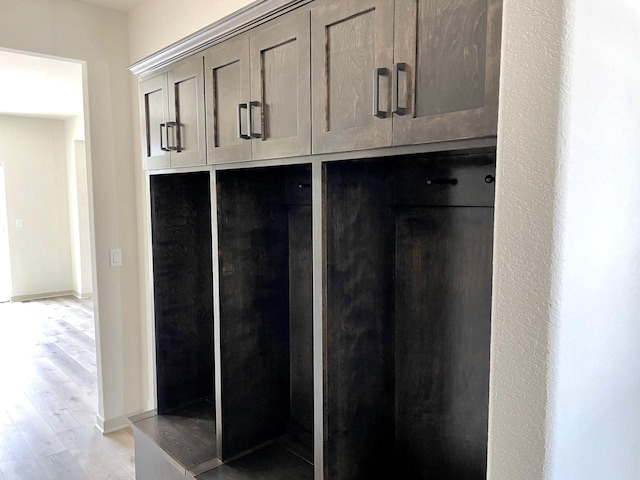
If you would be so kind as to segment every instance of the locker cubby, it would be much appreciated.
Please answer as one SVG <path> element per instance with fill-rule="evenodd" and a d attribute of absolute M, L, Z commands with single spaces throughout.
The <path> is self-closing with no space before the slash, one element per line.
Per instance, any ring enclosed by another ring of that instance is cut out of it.
<path fill-rule="evenodd" d="M 324 198 L 325 251 L 324 386 L 325 478 L 336 480 L 442 479 L 475 480 L 486 479 L 489 370 L 495 151 L 487 150 L 462 153 L 419 155 L 369 160 L 330 162 L 323 166 L 325 187 Z"/>
<path fill-rule="evenodd" d="M 311 169 L 309 165 L 217 171 L 217 195 L 220 315 L 221 444 L 220 459 L 228 464 L 210 472 L 206 478 L 234 478 L 234 467 L 247 474 L 254 464 L 256 474 L 272 471 L 275 478 L 312 479 L 313 397 L 312 243 L 311 192 Z"/>
<path fill-rule="evenodd" d="M 136 427 L 150 437 L 174 459 L 188 469 L 216 458 L 213 313 L 212 219 L 209 172 L 150 175 L 151 225 L 153 261 L 153 276 L 157 411 L 155 416 L 147 416 L 135 422 Z M 185 446 L 185 438 L 194 442 L 194 446 Z"/>

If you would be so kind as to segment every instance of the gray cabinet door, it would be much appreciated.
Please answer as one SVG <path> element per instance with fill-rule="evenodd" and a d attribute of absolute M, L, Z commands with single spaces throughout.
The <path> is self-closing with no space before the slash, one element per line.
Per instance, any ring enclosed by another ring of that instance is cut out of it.
<path fill-rule="evenodd" d="M 168 74 L 169 90 L 168 95 L 170 120 L 169 129 L 169 137 L 172 142 L 171 161 L 171 167 L 206 165 L 205 113 L 204 96 L 203 59 L 200 54 L 179 62 Z"/>
<path fill-rule="evenodd" d="M 205 72 L 206 94 L 207 130 L 208 163 L 251 160 L 251 138 L 248 133 L 248 105 L 250 101 L 249 42 L 248 38 L 228 41 L 207 50 L 205 54 Z"/>
<path fill-rule="evenodd" d="M 144 169 L 157 169 L 170 167 L 170 151 L 166 148 L 167 136 L 166 124 L 168 117 L 167 82 L 167 75 L 165 74 L 144 81 L 139 84 L 140 115 L 142 139 L 142 156 Z"/>
<path fill-rule="evenodd" d="M 251 102 L 249 106 L 249 118 L 253 120 L 249 133 L 252 137 L 252 159 L 264 159 L 306 155 L 311 154 L 310 75 L 310 27 L 309 12 L 289 16 L 286 20 L 258 31 L 251 35 Z"/>
<path fill-rule="evenodd" d="M 497 126 L 499 59 L 501 28 L 501 0 L 396 0 L 395 49 L 394 77 L 398 83 L 392 87 L 398 96 L 397 110 L 394 114 L 394 145 L 400 145 L 461 139 L 496 135 Z"/>
<path fill-rule="evenodd" d="M 313 153 L 322 153 L 363 149 L 387 146 L 392 144 L 391 89 L 390 75 L 393 57 L 393 26 L 394 0 L 343 0 L 324 3 L 313 9 L 311 30 L 312 40 L 313 140 Z"/>

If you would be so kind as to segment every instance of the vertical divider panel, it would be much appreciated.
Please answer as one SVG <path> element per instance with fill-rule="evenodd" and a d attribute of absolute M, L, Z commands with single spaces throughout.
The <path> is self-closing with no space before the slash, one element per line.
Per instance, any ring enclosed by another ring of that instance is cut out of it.
<path fill-rule="evenodd" d="M 312 165 L 312 224 L 313 246 L 313 339 L 314 367 L 313 371 L 314 393 L 314 479 L 319 480 L 324 479 L 324 383 L 323 379 L 324 365 L 324 348 L 323 344 L 324 332 L 324 274 L 325 270 L 324 261 L 324 222 L 323 199 L 324 195 L 322 162 L 315 160 Z"/>
<path fill-rule="evenodd" d="M 213 330 L 214 336 L 214 379 L 215 395 L 216 417 L 216 440 L 217 450 L 219 457 L 222 450 L 222 426 L 223 422 L 222 409 L 222 390 L 223 392 L 221 369 L 222 364 L 221 357 L 221 345 L 220 341 L 221 337 L 220 322 L 220 290 L 218 246 L 218 217 L 217 213 L 218 209 L 217 194 L 217 170 L 214 169 L 211 173 L 210 178 L 211 204 L 212 240 L 213 292 L 214 304 L 213 302 L 214 324 Z"/>

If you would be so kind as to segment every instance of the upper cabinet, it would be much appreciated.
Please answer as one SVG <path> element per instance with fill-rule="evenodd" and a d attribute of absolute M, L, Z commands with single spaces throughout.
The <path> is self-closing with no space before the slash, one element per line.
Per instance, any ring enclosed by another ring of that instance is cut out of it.
<path fill-rule="evenodd" d="M 312 10 L 313 145 L 313 153 L 322 153 L 490 136 L 496 134 L 501 10 L 501 1 L 495 0 L 395 0 L 353 0 L 339 2 L 325 1 Z"/>
<path fill-rule="evenodd" d="M 201 55 L 178 62 L 171 71 L 139 83 L 142 139 L 142 152 L 145 169 L 151 169 L 206 165 L 205 124 L 203 71 L 203 63 Z"/>
<path fill-rule="evenodd" d="M 496 136 L 497 126 L 502 0 L 314 0 L 310 5 L 288 13 L 209 48 L 204 53 L 179 62 L 170 72 L 140 83 L 144 158 L 146 168 L 163 168 L 291 157 Z"/>
<path fill-rule="evenodd" d="M 501 26 L 501 0 L 396 0 L 395 29 L 395 51 L 392 75 L 392 89 L 394 144 L 399 145 L 482 137 L 497 135 L 499 73 Z"/>
<path fill-rule="evenodd" d="M 312 47 L 313 113 L 313 153 L 322 153 L 382 147 L 392 145 L 392 130 L 390 96 L 391 85 L 389 72 L 393 59 L 393 0 L 344 0 L 324 3 L 312 10 Z"/>
<path fill-rule="evenodd" d="M 207 94 L 206 101 L 207 106 L 209 163 L 277 158 L 311 154 L 309 12 L 291 15 L 276 24 L 254 30 L 251 35 L 223 43 L 208 50 L 205 55 L 205 69 Z"/>

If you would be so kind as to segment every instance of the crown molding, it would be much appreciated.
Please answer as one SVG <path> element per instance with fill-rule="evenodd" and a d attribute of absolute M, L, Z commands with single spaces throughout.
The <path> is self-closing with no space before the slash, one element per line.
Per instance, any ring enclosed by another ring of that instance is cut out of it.
<path fill-rule="evenodd" d="M 226 39 L 270 20 L 312 1 L 313 0 L 258 0 L 181 40 L 131 65 L 128 69 L 137 76 L 145 77 L 174 63 L 179 60 L 199 52 Z"/>

